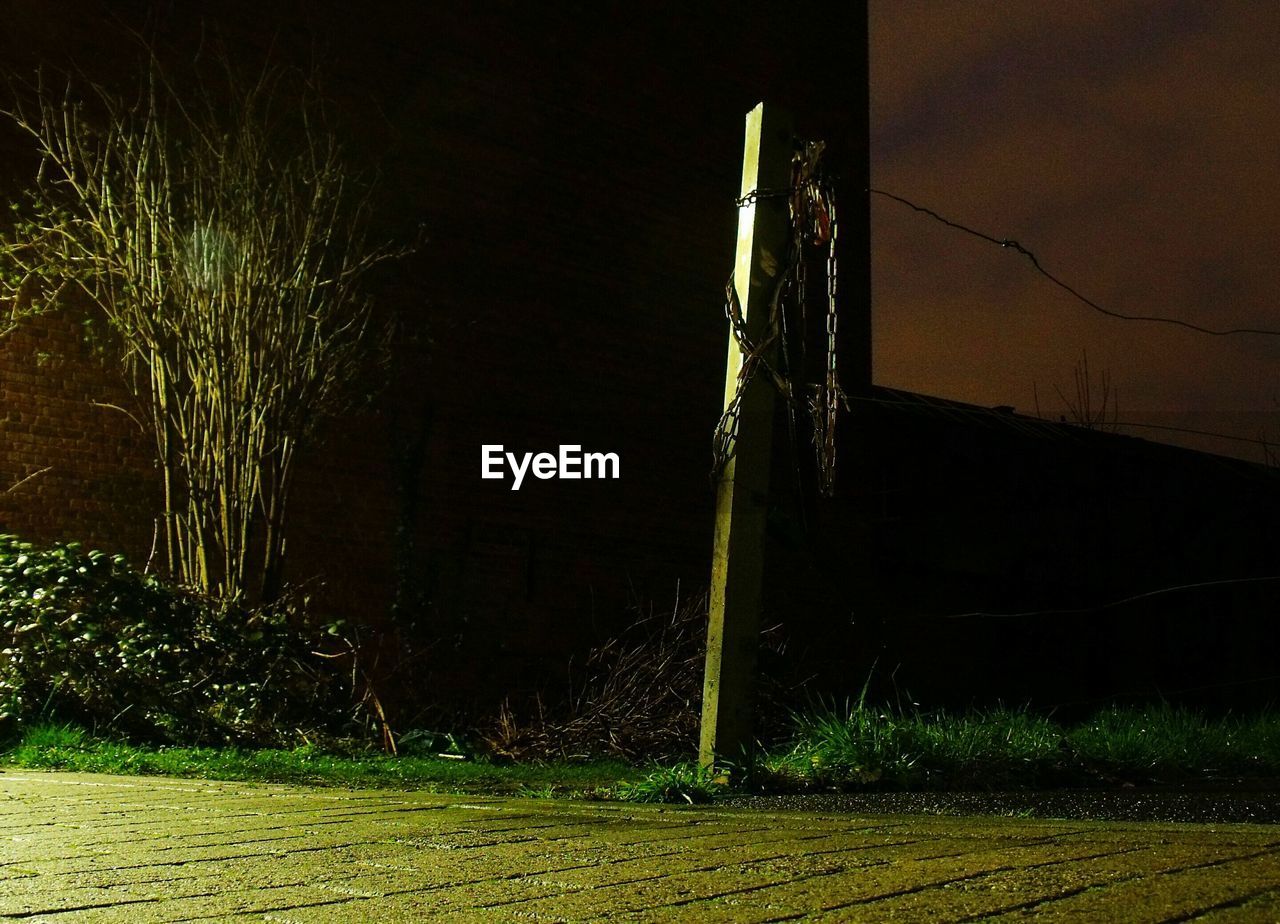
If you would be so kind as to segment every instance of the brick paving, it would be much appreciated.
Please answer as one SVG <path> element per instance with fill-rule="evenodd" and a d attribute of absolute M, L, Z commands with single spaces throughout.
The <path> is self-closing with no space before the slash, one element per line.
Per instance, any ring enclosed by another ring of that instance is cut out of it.
<path fill-rule="evenodd" d="M 77 924 L 88 922 L 266 921 L 270 922 L 529 921 L 971 921 L 1280 921 L 1280 827 L 1030 820 L 1017 818 L 815 814 L 734 809 L 681 808 L 21 771 L 0 772 L 0 920 Z"/>

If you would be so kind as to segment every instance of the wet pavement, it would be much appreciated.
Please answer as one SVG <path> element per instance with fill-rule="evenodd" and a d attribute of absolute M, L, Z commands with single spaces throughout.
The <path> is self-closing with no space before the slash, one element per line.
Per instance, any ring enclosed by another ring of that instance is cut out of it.
<path fill-rule="evenodd" d="M 1280 826 L 1059 820 L 987 815 L 885 814 L 875 811 L 797 811 L 774 808 L 683 808 L 18 771 L 0 772 L 0 920 L 56 922 L 270 921 L 274 922 L 519 921 L 1006 921 L 1280 921 Z"/>

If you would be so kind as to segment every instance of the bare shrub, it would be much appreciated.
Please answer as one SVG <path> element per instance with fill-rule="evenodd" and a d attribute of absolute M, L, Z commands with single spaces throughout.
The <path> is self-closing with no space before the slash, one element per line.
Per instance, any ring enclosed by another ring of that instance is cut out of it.
<path fill-rule="evenodd" d="M 326 419 L 345 410 L 356 395 L 362 370 L 380 342 L 365 281 L 373 268 L 405 251 L 370 241 L 371 187 L 351 173 L 319 92 L 307 76 L 272 67 L 245 83 L 226 65 L 224 78 L 200 75 L 191 90 L 177 89 L 153 59 L 134 97 L 70 80 L 56 88 L 39 79 L 4 113 L 29 139 L 41 162 L 9 232 L 0 237 L 0 295 L 13 306 L 0 331 L 21 314 L 47 309 L 69 291 L 82 293 L 105 317 L 121 349 L 122 364 L 152 434 L 164 490 L 163 536 L 169 574 L 185 585 L 235 601 L 252 589 L 269 601 L 282 587 L 285 517 L 296 456 Z"/>
<path fill-rule="evenodd" d="M 708 598 L 705 592 L 695 597 L 679 599 L 669 612 L 642 611 L 626 631 L 591 651 L 585 662 L 581 679 L 572 684 L 568 703 L 550 714 L 539 699 L 531 716 L 522 719 L 505 703 L 495 721 L 480 736 L 494 756 L 516 759 L 566 759 L 606 756 L 628 759 L 685 757 L 697 747 L 704 666 Z"/>

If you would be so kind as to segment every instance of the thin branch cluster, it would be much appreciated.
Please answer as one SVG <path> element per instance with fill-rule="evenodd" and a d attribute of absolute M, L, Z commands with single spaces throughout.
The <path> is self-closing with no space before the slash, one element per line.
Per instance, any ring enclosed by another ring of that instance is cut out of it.
<path fill-rule="evenodd" d="M 41 78 L 7 114 L 36 146 L 40 167 L 9 238 L 0 241 L 0 295 L 36 309 L 50 306 L 71 286 L 82 291 L 104 313 L 120 342 L 132 389 L 148 414 L 165 491 L 164 536 L 170 574 L 186 584 L 234 599 L 244 594 L 253 575 L 267 597 L 279 588 L 284 519 L 295 455 L 325 417 L 345 408 L 358 375 L 379 336 L 363 284 L 370 269 L 404 251 L 370 243 L 367 235 L 371 206 L 369 187 L 352 179 L 318 96 L 300 76 L 271 68 L 246 86 L 226 67 L 226 93 L 215 93 L 207 81 L 192 94 L 181 94 L 154 63 L 136 98 L 128 101 L 97 85 L 78 97 L 71 83 L 55 92 Z"/>

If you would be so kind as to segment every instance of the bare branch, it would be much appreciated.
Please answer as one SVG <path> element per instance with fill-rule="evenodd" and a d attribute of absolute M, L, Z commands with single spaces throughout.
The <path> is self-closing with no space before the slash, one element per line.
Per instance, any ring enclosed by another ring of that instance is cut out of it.
<path fill-rule="evenodd" d="M 1073 369 L 1074 383 L 1074 398 L 1070 398 L 1055 385 L 1055 391 L 1070 414 L 1061 417 L 1085 428 L 1113 432 L 1117 429 L 1118 411 L 1115 396 L 1111 388 L 1109 371 L 1103 370 L 1096 399 L 1090 374 L 1086 350 Z M 1037 395 L 1037 414 L 1039 413 Z"/>
<path fill-rule="evenodd" d="M 267 597 L 277 590 L 284 547 L 283 533 L 293 461 L 323 420 L 348 406 L 361 363 L 378 340 L 364 281 L 376 266 L 405 255 L 407 249 L 367 243 L 372 208 L 369 189 L 351 178 L 318 96 L 300 76 L 270 67 L 246 84 L 224 60 L 225 94 L 204 82 L 191 94 L 180 92 L 153 57 L 143 85 L 129 103 L 95 83 L 78 95 L 71 80 L 55 95 L 39 75 L 33 100 L 3 113 L 31 139 L 40 160 L 27 212 L 9 239 L 0 240 L 0 263 L 13 304 L 49 304 L 62 286 L 77 285 L 99 306 L 121 343 L 121 358 L 147 418 L 165 483 L 164 541 L 172 574 L 184 582 L 234 598 L 247 593 L 254 549 L 264 549 L 257 570 Z"/>

